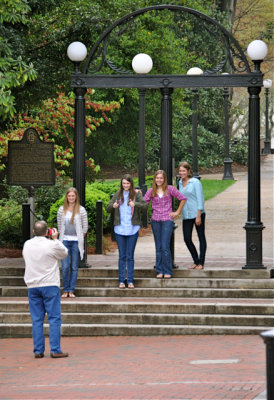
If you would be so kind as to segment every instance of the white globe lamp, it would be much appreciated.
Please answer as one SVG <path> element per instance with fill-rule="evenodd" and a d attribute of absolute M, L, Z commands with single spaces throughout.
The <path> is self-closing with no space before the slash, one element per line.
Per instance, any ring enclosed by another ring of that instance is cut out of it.
<path fill-rule="evenodd" d="M 67 54 L 69 59 L 74 62 L 79 63 L 85 59 L 87 55 L 87 49 L 85 45 L 81 42 L 80 42 L 77 41 L 70 44 L 67 49 Z"/>
<path fill-rule="evenodd" d="M 187 75 L 199 75 L 203 74 L 203 70 L 197 67 L 192 67 L 194 68 L 190 68 L 187 72 Z"/>
<path fill-rule="evenodd" d="M 132 67 L 135 72 L 139 74 L 146 74 L 150 72 L 153 66 L 153 62 L 150 56 L 144 53 L 139 53 L 133 58 L 132 63 Z"/>

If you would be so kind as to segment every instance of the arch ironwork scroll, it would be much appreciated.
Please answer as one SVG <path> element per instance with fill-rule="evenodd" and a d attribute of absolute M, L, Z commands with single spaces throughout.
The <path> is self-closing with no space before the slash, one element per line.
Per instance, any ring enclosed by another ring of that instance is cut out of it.
<path fill-rule="evenodd" d="M 105 30 L 93 46 L 88 56 L 84 69 L 84 74 L 91 75 L 100 73 L 105 67 L 110 69 L 115 74 L 133 74 L 133 71 L 124 65 L 117 65 L 117 61 L 113 60 L 108 52 L 114 42 L 121 38 L 123 34 L 129 31 L 137 22 L 138 18 L 147 13 L 151 13 L 156 16 L 164 10 L 168 10 L 174 13 L 183 15 L 195 21 L 196 25 L 199 25 L 199 29 L 204 29 L 212 40 L 219 42 L 220 46 L 216 46 L 223 51 L 219 54 L 219 58 L 214 66 L 210 66 L 204 72 L 205 75 L 219 73 L 228 62 L 234 73 L 250 73 L 251 71 L 249 64 L 245 55 L 238 42 L 229 31 L 225 29 L 222 25 L 212 18 L 196 10 L 182 6 L 169 4 L 171 5 L 159 5 L 151 6 L 137 10 L 119 19 Z"/>

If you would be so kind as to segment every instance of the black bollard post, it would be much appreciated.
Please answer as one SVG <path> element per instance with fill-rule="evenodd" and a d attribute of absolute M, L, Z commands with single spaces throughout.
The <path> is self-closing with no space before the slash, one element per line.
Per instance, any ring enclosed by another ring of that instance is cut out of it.
<path fill-rule="evenodd" d="M 23 204 L 22 205 L 22 227 L 23 243 L 27 240 L 29 240 L 31 236 L 31 231 L 30 233 L 31 228 L 30 215 L 30 205 L 29 203 L 25 203 Z"/>
<path fill-rule="evenodd" d="M 146 211 L 143 212 L 142 222 L 142 226 L 145 228 L 147 228 L 148 224 L 148 212 Z M 147 191 L 147 185 L 143 184 L 140 189 L 141 189 L 142 193 L 143 197 Z"/>
<path fill-rule="evenodd" d="M 267 400 L 273 400 L 274 398 L 274 329 L 266 331 L 265 331 L 260 334 L 260 335 L 263 339 L 265 344 L 266 344 L 266 367 L 267 389 Z"/>
<path fill-rule="evenodd" d="M 103 206 L 103 202 L 101 201 L 97 201 L 96 204 L 96 254 L 102 254 L 103 252 Z"/>
<path fill-rule="evenodd" d="M 114 212 L 112 212 L 111 215 L 111 239 L 112 241 L 116 241 L 116 239 L 114 229 Z M 112 198 L 114 195 L 115 194 L 111 194 L 110 196 L 111 200 Z"/>

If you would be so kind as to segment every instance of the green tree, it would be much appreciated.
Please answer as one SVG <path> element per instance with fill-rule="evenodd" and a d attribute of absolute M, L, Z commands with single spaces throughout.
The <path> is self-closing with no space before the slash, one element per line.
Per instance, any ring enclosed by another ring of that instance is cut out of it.
<path fill-rule="evenodd" d="M 73 140 L 74 132 L 73 128 L 74 122 L 73 118 L 74 114 L 74 94 L 65 95 L 61 90 L 55 99 L 48 99 L 43 102 L 41 108 L 37 108 L 23 114 L 18 114 L 15 124 L 18 128 L 5 131 L 2 135 L 0 132 L 0 170 L 5 168 L 9 140 L 21 140 L 26 128 L 31 127 L 35 128 L 43 141 L 50 141 L 54 143 L 54 156 L 57 175 L 71 177 L 72 173 L 71 162 L 73 158 L 74 141 Z M 110 115 L 116 110 L 120 108 L 120 102 L 109 102 L 111 103 L 95 102 L 92 97 L 94 91 L 90 88 L 87 92 L 86 107 L 86 137 L 88 141 L 90 137 L 96 136 L 96 129 L 106 122 L 110 124 L 111 120 Z M 86 165 L 89 172 L 98 172 L 100 166 L 96 166 L 93 159 L 90 154 L 86 154 Z"/>
<path fill-rule="evenodd" d="M 27 25 L 27 14 L 30 10 L 30 8 L 25 0 L 2 0 L 0 4 L 0 116 L 2 120 L 10 119 L 15 113 L 16 98 L 12 91 L 15 88 L 23 88 L 27 81 L 34 81 L 37 77 L 37 73 L 34 68 L 33 63 L 26 61 L 21 55 L 20 49 L 22 48 L 22 26 Z"/>

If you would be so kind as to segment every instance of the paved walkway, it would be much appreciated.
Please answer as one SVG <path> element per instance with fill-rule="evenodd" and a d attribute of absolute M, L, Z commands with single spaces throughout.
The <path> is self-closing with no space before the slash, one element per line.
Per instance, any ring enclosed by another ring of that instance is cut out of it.
<path fill-rule="evenodd" d="M 189 336 L 155 337 L 96 337 L 62 338 L 63 350 L 70 352 L 70 358 L 55 360 L 49 358 L 48 340 L 45 359 L 35 360 L 32 354 L 32 339 L 0 339 L 0 399 L 58 399 L 105 399 L 120 400 L 125 399 L 152 400 L 165 399 L 206 400 L 260 400 L 266 400 L 265 363 L 265 346 L 260 336 Z M 213 199 L 206 202 L 207 219 L 206 224 L 206 232 L 208 247 L 205 268 L 241 268 L 245 263 L 245 231 L 243 227 L 247 218 L 247 175 L 243 173 L 235 174 L 236 183 Z M 261 179 L 262 221 L 266 227 L 263 233 L 263 263 L 269 268 L 273 268 L 273 177 L 274 155 L 269 155 L 262 159 Z M 155 258 L 153 237 L 151 233 L 139 239 L 136 250 L 136 268 L 143 266 L 153 267 Z M 175 232 L 175 263 L 181 268 L 186 268 L 191 261 L 182 239 L 180 220 L 178 222 L 179 227 Z M 105 255 L 88 255 L 88 263 L 93 267 L 117 265 L 117 252 Z M 23 265 L 22 259 L 0 259 L 0 265 Z M 205 177 L 222 179 L 222 175 L 211 175 Z"/>
<path fill-rule="evenodd" d="M 33 359 L 31 339 L 1 339 L 0 344 L 0 400 L 12 399 L 23 400 L 53 399 L 94 400 L 106 399 L 117 400 L 158 400 L 162 399 L 171 400 L 245 400 L 258 399 L 265 400 L 265 345 L 259 336 L 167 336 L 163 337 L 88 337 L 62 338 L 62 350 L 71 352 L 68 359 L 51 359 L 48 354 L 49 350 L 47 344 L 46 357 L 42 359 Z"/>

